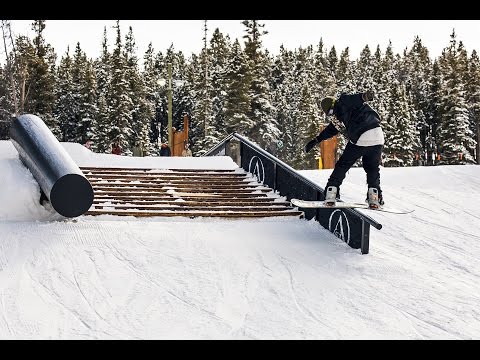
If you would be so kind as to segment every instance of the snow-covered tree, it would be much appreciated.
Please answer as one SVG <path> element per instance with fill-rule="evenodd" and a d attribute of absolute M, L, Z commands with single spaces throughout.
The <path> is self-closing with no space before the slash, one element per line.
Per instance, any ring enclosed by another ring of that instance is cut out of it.
<path fill-rule="evenodd" d="M 239 41 L 235 40 L 230 53 L 228 57 L 225 76 L 226 76 L 226 92 L 225 115 L 227 133 L 237 132 L 242 135 L 246 136 L 254 124 L 252 119 L 248 115 L 250 107 L 251 97 L 249 90 L 249 83 L 248 60 L 240 45 Z"/>
<path fill-rule="evenodd" d="M 473 152 L 475 148 L 475 144 L 474 135 L 471 129 L 469 118 L 469 109 L 467 101 L 466 86 L 464 80 L 464 74 L 468 71 L 466 61 L 467 57 L 462 42 L 457 43 L 455 31 L 452 32 L 449 48 L 444 49 L 440 61 L 444 82 L 444 86 L 441 90 L 441 96 L 442 116 L 440 124 L 437 130 L 438 140 L 441 147 L 441 164 L 460 164 L 473 163 L 474 159 Z"/>
<path fill-rule="evenodd" d="M 110 127 L 110 107 L 107 100 L 109 93 L 112 79 L 111 72 L 111 55 L 108 50 L 107 33 L 104 27 L 102 42 L 102 49 L 100 57 L 95 60 L 93 64 L 96 82 L 97 100 L 97 107 L 98 111 L 96 119 L 97 123 L 96 141 L 94 141 L 92 148 L 99 152 L 110 153 L 111 151 L 111 140 L 108 135 Z"/>
<path fill-rule="evenodd" d="M 117 21 L 115 28 L 117 33 L 114 51 L 111 56 L 111 81 L 107 101 L 108 106 L 110 110 L 109 117 L 110 128 L 108 129 L 107 136 L 108 140 L 112 143 L 117 142 L 123 150 L 124 155 L 131 155 L 129 142 L 133 135 L 133 131 L 131 127 L 132 109 L 133 108 L 132 101 L 129 95 L 129 85 L 126 76 L 126 63 L 123 51 L 119 21 Z"/>
<path fill-rule="evenodd" d="M 384 156 L 384 166 L 409 166 L 413 165 L 417 153 L 420 147 L 419 138 L 417 135 L 414 121 L 412 119 L 412 114 L 414 111 L 411 104 L 411 100 L 406 91 L 405 84 L 398 82 L 390 87 L 390 102 L 388 110 L 388 114 L 384 122 L 385 139 Z"/>
<path fill-rule="evenodd" d="M 58 122 L 61 132 L 60 141 L 73 141 L 75 136 L 76 124 L 76 115 L 78 112 L 74 95 L 74 83 L 72 77 L 72 59 L 69 53 L 69 47 L 61 59 L 57 71 L 57 83 L 55 87 L 56 102 L 55 103 L 54 115 Z"/>
<path fill-rule="evenodd" d="M 149 153 L 150 149 L 148 145 L 150 141 L 149 140 L 150 122 L 154 114 L 154 103 L 147 98 L 147 90 L 144 78 L 140 72 L 138 64 L 138 59 L 136 55 L 136 47 L 132 27 L 129 27 L 129 31 L 126 36 L 125 43 L 125 49 L 124 53 L 126 64 L 126 77 L 128 84 L 128 91 L 131 106 L 130 113 L 130 126 L 132 130 L 132 134 L 129 140 L 129 146 L 131 150 L 136 142 L 140 143 L 146 152 Z"/>
<path fill-rule="evenodd" d="M 246 20 L 241 23 L 246 26 L 245 43 L 245 51 L 248 67 L 248 73 L 250 101 L 250 108 L 247 115 L 253 126 L 247 129 L 245 135 L 257 142 L 263 149 L 278 140 L 280 133 L 276 119 L 273 116 L 275 110 L 272 104 L 272 99 L 270 91 L 268 79 L 270 78 L 271 61 L 267 54 L 262 49 L 261 35 L 262 36 L 268 33 L 263 30 L 264 24 L 260 24 L 257 20 Z"/>
<path fill-rule="evenodd" d="M 469 119 L 471 130 L 474 135 L 474 139 L 476 139 L 476 148 L 475 152 L 477 164 L 480 164 L 480 60 L 477 53 L 474 49 L 468 61 L 468 67 L 466 81 L 466 95 L 469 111 Z"/>

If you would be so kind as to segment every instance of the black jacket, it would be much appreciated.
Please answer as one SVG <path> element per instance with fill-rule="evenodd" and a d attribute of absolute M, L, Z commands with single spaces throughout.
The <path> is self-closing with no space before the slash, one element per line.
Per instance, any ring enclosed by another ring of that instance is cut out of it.
<path fill-rule="evenodd" d="M 341 94 L 339 98 L 335 101 L 333 113 L 337 120 L 341 121 L 345 127 L 346 135 L 352 143 L 356 143 L 361 135 L 368 130 L 378 127 L 380 127 L 380 118 L 377 112 L 371 108 L 368 104 L 364 102 L 363 98 L 364 92 L 351 95 L 345 94 Z M 339 131 L 332 121 L 331 121 L 327 127 L 316 137 L 318 142 L 328 139 L 338 134 Z"/>
<path fill-rule="evenodd" d="M 171 152 L 170 147 L 166 146 L 162 146 L 160 149 L 160 156 L 171 156 Z"/>

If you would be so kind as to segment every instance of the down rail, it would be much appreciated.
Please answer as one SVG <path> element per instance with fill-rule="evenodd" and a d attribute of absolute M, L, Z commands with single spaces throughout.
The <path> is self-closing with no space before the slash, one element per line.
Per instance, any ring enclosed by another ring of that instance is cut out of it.
<path fill-rule="evenodd" d="M 269 186 L 289 201 L 293 198 L 308 200 L 324 200 L 324 189 L 301 174 L 296 170 L 261 148 L 255 143 L 236 133 L 232 133 L 204 154 L 204 156 L 230 156 L 241 168 L 257 177 L 258 181 Z M 370 225 L 379 230 L 383 226 L 370 217 L 353 209 L 304 209 L 305 218 L 309 220 L 313 218 L 326 228 L 353 248 L 360 249 L 362 254 L 368 254 L 369 248 Z"/>

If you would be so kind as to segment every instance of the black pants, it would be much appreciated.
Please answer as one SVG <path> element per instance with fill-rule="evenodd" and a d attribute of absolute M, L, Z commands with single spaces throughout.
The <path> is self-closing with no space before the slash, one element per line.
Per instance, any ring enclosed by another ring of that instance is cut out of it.
<path fill-rule="evenodd" d="M 338 190 L 338 198 L 340 194 L 340 187 L 348 171 L 361 156 L 363 167 L 367 175 L 367 183 L 369 188 L 372 187 L 376 187 L 381 195 L 380 180 L 380 171 L 379 167 L 381 162 L 381 157 L 383 145 L 367 146 L 358 146 L 350 142 L 348 142 L 343 153 L 337 162 L 333 171 L 329 178 L 326 188 L 329 186 L 336 186 Z"/>

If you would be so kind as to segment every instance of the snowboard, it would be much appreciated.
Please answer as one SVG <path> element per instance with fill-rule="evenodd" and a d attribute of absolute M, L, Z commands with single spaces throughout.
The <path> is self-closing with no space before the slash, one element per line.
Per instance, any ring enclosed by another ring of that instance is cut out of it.
<path fill-rule="evenodd" d="M 392 213 L 397 214 L 406 214 L 410 213 L 414 211 L 413 209 L 408 210 L 404 210 L 388 207 L 381 207 L 377 209 L 370 209 L 367 203 L 361 203 L 341 202 L 337 201 L 335 206 L 329 206 L 325 205 L 323 201 L 305 200 L 295 199 L 295 198 L 290 201 L 292 205 L 301 208 L 323 208 L 332 209 L 351 208 L 355 208 L 366 209 L 372 211 L 376 211 Z"/>

